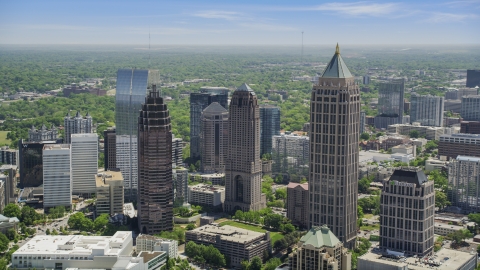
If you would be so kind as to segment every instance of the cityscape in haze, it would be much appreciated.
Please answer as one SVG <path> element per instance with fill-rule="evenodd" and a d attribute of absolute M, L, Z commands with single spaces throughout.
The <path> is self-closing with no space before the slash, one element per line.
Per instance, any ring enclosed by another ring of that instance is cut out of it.
<path fill-rule="evenodd" d="M 395 269 L 480 270 L 480 44 L 480 0 L 435 1 L 249 1 L 94 1 L 66 2 L 47 0 L 0 3 L 0 269 L 105 269 L 122 270 L 231 269 L 254 270 L 348 270 Z"/>

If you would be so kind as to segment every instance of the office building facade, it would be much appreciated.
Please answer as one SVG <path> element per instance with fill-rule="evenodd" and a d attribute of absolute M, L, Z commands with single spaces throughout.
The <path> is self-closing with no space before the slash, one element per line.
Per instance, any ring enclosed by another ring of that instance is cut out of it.
<path fill-rule="evenodd" d="M 201 125 L 202 113 L 211 103 L 216 102 L 220 104 L 223 107 L 228 110 L 228 95 L 229 89 L 222 87 L 202 87 L 198 93 L 191 93 L 190 96 L 190 157 L 194 159 L 201 159 L 200 137 L 201 129 Z"/>
<path fill-rule="evenodd" d="M 117 168 L 116 161 L 116 132 L 115 127 L 111 127 L 104 131 L 104 167 L 105 171 L 108 170 Z"/>
<path fill-rule="evenodd" d="M 467 121 L 480 121 L 480 95 L 471 95 L 469 96 L 463 96 L 462 98 L 461 109 L 460 114 L 463 119 Z"/>
<path fill-rule="evenodd" d="M 360 134 L 364 133 L 365 131 L 366 117 L 366 113 L 365 111 L 361 111 L 360 114 Z"/>
<path fill-rule="evenodd" d="M 92 118 L 88 112 L 87 113 L 85 117 L 84 117 L 77 111 L 76 115 L 73 117 L 71 117 L 69 112 L 64 118 L 64 133 L 65 131 L 64 143 L 68 143 L 67 144 L 71 143 L 71 134 L 92 133 L 92 127 L 93 125 Z"/>
<path fill-rule="evenodd" d="M 0 163 L 5 164 L 13 165 L 18 166 L 19 156 L 19 150 L 13 149 L 11 149 L 7 146 L 2 146 L 0 149 Z"/>
<path fill-rule="evenodd" d="M 272 138 L 273 149 L 272 150 L 272 159 L 274 162 L 272 166 L 272 171 L 275 173 L 281 173 L 283 174 L 289 172 L 289 170 L 293 169 L 299 174 L 303 175 L 306 173 L 303 171 L 308 171 L 310 148 L 310 142 L 309 137 L 305 136 L 289 135 L 279 135 Z"/>
<path fill-rule="evenodd" d="M 467 70 L 467 76 L 466 87 L 473 88 L 478 87 L 476 86 L 480 87 L 480 70 Z"/>
<path fill-rule="evenodd" d="M 454 134 L 444 135 L 440 136 L 438 144 L 438 156 L 445 156 L 451 159 L 455 159 L 459 155 L 480 157 L 480 134 L 464 134 L 460 133 L 458 134 Z"/>
<path fill-rule="evenodd" d="M 449 182 L 448 187 L 448 193 L 449 201 L 453 204 L 451 205 L 461 209 L 463 213 L 467 214 L 471 213 L 480 212 L 480 157 L 464 156 L 460 155 L 456 159 L 452 159 L 448 165 L 448 178 Z"/>
<path fill-rule="evenodd" d="M 290 182 L 287 187 L 287 218 L 291 220 L 293 224 L 304 228 L 308 228 L 308 220 L 309 214 L 308 207 L 309 203 L 308 194 L 308 183 L 301 184 L 292 182 Z"/>
<path fill-rule="evenodd" d="M 226 164 L 226 175 L 225 179 L 226 187 L 225 212 L 234 212 L 237 210 L 248 211 L 252 210 L 256 211 L 266 207 L 266 196 L 261 192 L 262 170 L 262 163 L 260 157 L 260 116 L 258 100 L 254 92 L 247 84 L 243 84 L 233 93 L 229 109 L 228 142 L 229 143 Z"/>
<path fill-rule="evenodd" d="M 424 126 L 431 126 L 442 127 L 443 125 L 444 97 L 435 96 L 427 95 L 419 95 L 415 93 L 412 93 L 410 101 L 411 103 L 410 115 L 410 119 L 411 123 L 418 122 Z"/>
<path fill-rule="evenodd" d="M 143 103 L 147 93 L 147 89 L 158 77 L 158 71 L 154 70 L 124 69 L 118 69 L 117 74 L 115 104 L 115 112 L 117 155 L 116 159 L 117 167 L 121 169 L 125 182 L 125 190 L 129 200 L 136 200 L 138 171 L 137 173 L 137 139 L 138 113 L 141 109 L 141 104 Z"/>
<path fill-rule="evenodd" d="M 175 167 L 179 167 L 183 166 L 183 139 L 179 138 L 175 138 L 174 134 L 172 134 L 172 162 Z"/>
<path fill-rule="evenodd" d="M 25 142 L 22 138 L 19 141 L 19 167 L 20 175 L 19 186 L 20 188 L 33 187 L 37 187 L 43 184 L 43 149 L 44 145 L 49 144 L 55 144 L 57 141 L 31 142 Z"/>
<path fill-rule="evenodd" d="M 405 88 L 404 79 L 399 79 L 386 82 L 382 82 L 379 84 L 378 111 L 379 115 L 375 117 L 375 128 L 385 128 L 389 125 L 402 123 L 403 119 L 404 103 L 404 96 Z"/>
<path fill-rule="evenodd" d="M 154 85 L 152 90 L 146 98 L 139 115 L 138 122 L 138 215 L 139 229 L 141 233 L 148 234 L 157 234 L 163 231 L 173 229 L 173 209 L 174 189 L 172 171 L 172 137 L 170 117 L 167 106 Z"/>
<path fill-rule="evenodd" d="M 212 102 L 202 113 L 200 141 L 202 171 L 205 173 L 225 173 L 225 162 L 227 157 L 228 137 L 228 111 L 217 102 Z"/>
<path fill-rule="evenodd" d="M 98 173 L 95 177 L 96 185 L 96 212 L 97 216 L 104 214 L 108 214 L 111 216 L 118 214 L 123 214 L 124 196 L 124 182 L 123 177 L 121 172 L 117 169 L 118 170 L 107 170 L 102 173 Z"/>
<path fill-rule="evenodd" d="M 49 129 L 43 124 L 41 128 L 36 130 L 35 126 L 32 125 L 31 129 L 28 130 L 28 141 L 31 142 L 52 141 L 56 141 L 58 138 L 58 131 L 56 127 L 52 124 L 51 129 Z"/>
<path fill-rule="evenodd" d="M 355 248 L 357 231 L 357 216 L 358 178 L 360 107 L 360 90 L 342 58 L 337 44 L 336 52 L 320 77 L 318 83 L 313 86 L 311 97 L 310 167 L 309 190 L 309 227 L 320 226 L 326 224 L 347 248 Z"/>
<path fill-rule="evenodd" d="M 95 133 L 86 133 L 84 134 L 71 134 L 72 176 L 72 181 L 73 187 L 72 192 L 75 194 L 85 194 L 89 196 L 96 193 L 96 184 L 94 176 L 97 174 L 98 168 L 98 135 Z"/>
<path fill-rule="evenodd" d="M 476 134 L 480 134 L 480 121 L 461 121 L 460 124 L 460 133 Z"/>
<path fill-rule="evenodd" d="M 405 167 L 400 169 L 395 170 L 390 179 L 384 182 L 380 202 L 380 246 L 384 251 L 389 250 L 422 257 L 433 253 L 434 235 L 435 190 L 433 181 L 429 181 L 424 173 L 420 169 L 412 167 Z"/>
<path fill-rule="evenodd" d="M 260 143 L 261 148 L 260 151 L 261 157 L 265 154 L 272 154 L 272 140 L 273 136 L 280 135 L 280 108 L 272 105 L 262 104 L 260 107 L 260 134 L 261 138 Z"/>
<path fill-rule="evenodd" d="M 188 202 L 188 178 L 189 176 L 188 171 L 186 168 L 178 167 L 174 170 L 174 178 L 175 176 L 174 183 L 175 196 L 174 198 L 175 202 L 179 204 L 180 205 Z"/>
<path fill-rule="evenodd" d="M 44 209 L 49 209 L 58 206 L 63 206 L 68 209 L 71 207 L 72 201 L 72 178 L 71 155 L 70 145 L 66 144 L 51 144 L 49 145 L 45 145 L 43 149 L 43 189 L 44 197 L 43 203 Z"/>
<path fill-rule="evenodd" d="M 302 237 L 297 245 L 298 248 L 289 255 L 289 265 L 291 270 L 351 270 L 351 255 L 348 250 L 349 249 L 344 248 L 342 243 L 332 232 L 326 225 L 320 227 L 314 226 Z"/>
<path fill-rule="evenodd" d="M 198 205 L 216 208 L 222 209 L 223 204 L 225 200 L 225 187 L 221 186 L 208 185 L 204 184 L 197 184 L 199 185 L 189 186 L 188 189 L 188 202 L 193 205 Z"/>

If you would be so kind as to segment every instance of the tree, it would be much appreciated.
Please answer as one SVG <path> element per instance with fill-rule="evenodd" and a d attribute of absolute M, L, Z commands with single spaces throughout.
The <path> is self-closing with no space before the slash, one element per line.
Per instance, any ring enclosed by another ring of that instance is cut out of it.
<path fill-rule="evenodd" d="M 264 270 L 275 270 L 276 268 L 277 267 L 282 264 L 282 261 L 278 258 L 271 258 L 270 261 L 269 259 L 265 265 Z"/>
<path fill-rule="evenodd" d="M 285 188 L 278 188 L 277 190 L 276 188 L 275 196 L 277 200 L 280 199 L 281 199 L 285 200 L 287 197 L 287 189 Z"/>
<path fill-rule="evenodd" d="M 456 244 L 463 242 L 466 239 L 473 237 L 473 234 L 469 231 L 466 229 L 461 229 L 457 231 L 448 235 Z"/>
<path fill-rule="evenodd" d="M 295 226 L 294 226 L 290 223 L 288 223 L 284 225 L 284 232 L 286 233 L 290 233 L 295 231 Z"/>
<path fill-rule="evenodd" d="M 49 228 L 47 228 L 46 233 L 45 231 L 46 235 L 50 235 L 51 233 Z"/>
<path fill-rule="evenodd" d="M 20 208 L 17 204 L 13 203 L 10 203 L 6 205 L 3 211 L 3 215 L 7 217 L 16 217 L 20 219 L 22 213 Z"/>
<path fill-rule="evenodd" d="M 278 214 L 268 214 L 264 219 L 264 224 L 265 226 L 270 227 L 276 230 L 279 230 L 280 226 L 283 222 L 284 218 L 282 215 Z"/>
<path fill-rule="evenodd" d="M 21 210 L 21 216 L 20 221 L 24 223 L 26 226 L 30 226 L 34 224 L 36 220 L 38 220 L 41 218 L 39 214 L 35 211 L 35 209 L 29 206 L 23 206 Z"/>
<path fill-rule="evenodd" d="M 245 219 L 245 216 L 243 211 L 239 210 L 238 209 L 235 213 L 234 218 L 239 220 L 242 221 Z"/>
<path fill-rule="evenodd" d="M 0 233 L 0 251 L 1 253 L 5 252 L 8 248 L 9 246 L 9 242 L 10 242 L 6 235 L 2 233 Z"/>
<path fill-rule="evenodd" d="M 249 261 L 245 260 L 244 259 L 241 263 L 241 269 L 243 270 L 247 270 L 249 269 L 249 265 L 250 265 Z"/>
<path fill-rule="evenodd" d="M 479 227 L 480 225 L 480 213 L 471 213 L 473 214 L 469 214 L 468 217 L 470 221 L 475 222 L 477 227 Z"/>
<path fill-rule="evenodd" d="M 364 132 L 364 133 L 361 134 L 360 139 L 363 140 L 369 140 L 370 136 L 369 133 Z"/>
<path fill-rule="evenodd" d="M 411 132 L 410 130 L 409 136 L 412 138 L 417 138 L 419 137 L 419 133 L 418 130 L 412 130 Z"/>
<path fill-rule="evenodd" d="M 276 241 L 274 244 L 273 248 L 277 251 L 283 250 L 284 249 L 288 247 L 288 244 L 284 238 L 281 239 Z"/>
<path fill-rule="evenodd" d="M 11 228 L 7 230 L 5 235 L 6 235 L 9 240 L 12 241 L 16 238 L 17 234 L 15 230 L 16 229 Z"/>
<path fill-rule="evenodd" d="M 261 270 L 262 268 L 262 260 L 257 256 L 255 256 L 252 260 L 249 266 L 249 270 Z"/>
<path fill-rule="evenodd" d="M 440 208 L 438 209 L 442 209 L 447 206 L 451 204 L 448 200 L 447 196 L 444 192 L 437 190 L 435 190 L 435 206 L 438 207 Z"/>
<path fill-rule="evenodd" d="M 106 227 L 109 222 L 109 215 L 107 214 L 101 214 L 101 215 L 97 217 L 93 223 L 94 230 L 96 231 L 100 231 L 106 228 Z"/>
<path fill-rule="evenodd" d="M 191 230 L 195 229 L 196 227 L 197 226 L 193 223 L 189 223 L 186 227 L 186 229 L 190 231 Z"/>

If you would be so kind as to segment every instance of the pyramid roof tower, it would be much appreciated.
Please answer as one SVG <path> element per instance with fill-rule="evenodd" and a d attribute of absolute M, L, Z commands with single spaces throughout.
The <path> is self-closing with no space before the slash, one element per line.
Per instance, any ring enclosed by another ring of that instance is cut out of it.
<path fill-rule="evenodd" d="M 316 248 L 320 248 L 325 246 L 328 247 L 334 247 L 340 242 L 339 240 L 327 226 L 328 225 L 324 225 L 320 227 L 313 227 L 300 239 L 300 243 L 303 245 L 311 245 Z"/>
<path fill-rule="evenodd" d="M 228 111 L 222 106 L 217 102 L 212 102 L 203 112 L 203 114 L 207 114 L 211 115 L 214 114 L 227 113 Z"/>
<path fill-rule="evenodd" d="M 236 89 L 236 91 L 244 91 L 253 92 L 253 90 L 245 83 L 244 82 L 241 86 Z"/>
<path fill-rule="evenodd" d="M 353 77 L 345 63 L 342 58 L 340 54 L 340 50 L 337 42 L 336 51 L 334 55 L 327 66 L 326 67 L 321 76 L 321 77 L 328 78 L 348 78 Z"/>

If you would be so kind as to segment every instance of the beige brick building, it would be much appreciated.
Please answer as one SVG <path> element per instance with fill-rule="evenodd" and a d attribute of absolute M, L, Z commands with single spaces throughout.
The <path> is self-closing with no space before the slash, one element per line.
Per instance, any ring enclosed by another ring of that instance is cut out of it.
<path fill-rule="evenodd" d="M 287 187 L 287 218 L 291 220 L 293 224 L 298 225 L 305 228 L 308 227 L 308 213 L 309 215 L 308 206 L 309 202 L 308 195 L 308 183 L 301 184 L 290 182 Z"/>
<path fill-rule="evenodd" d="M 121 172 L 118 170 L 116 171 L 110 170 L 103 173 L 96 174 L 96 215 L 105 214 L 113 215 L 118 214 L 123 214 L 124 194 L 124 179 Z"/>
<path fill-rule="evenodd" d="M 200 141 L 201 161 L 202 171 L 205 173 L 223 173 L 225 170 L 225 162 L 227 154 L 228 140 L 228 111 L 217 102 L 213 102 L 202 112 Z"/>

